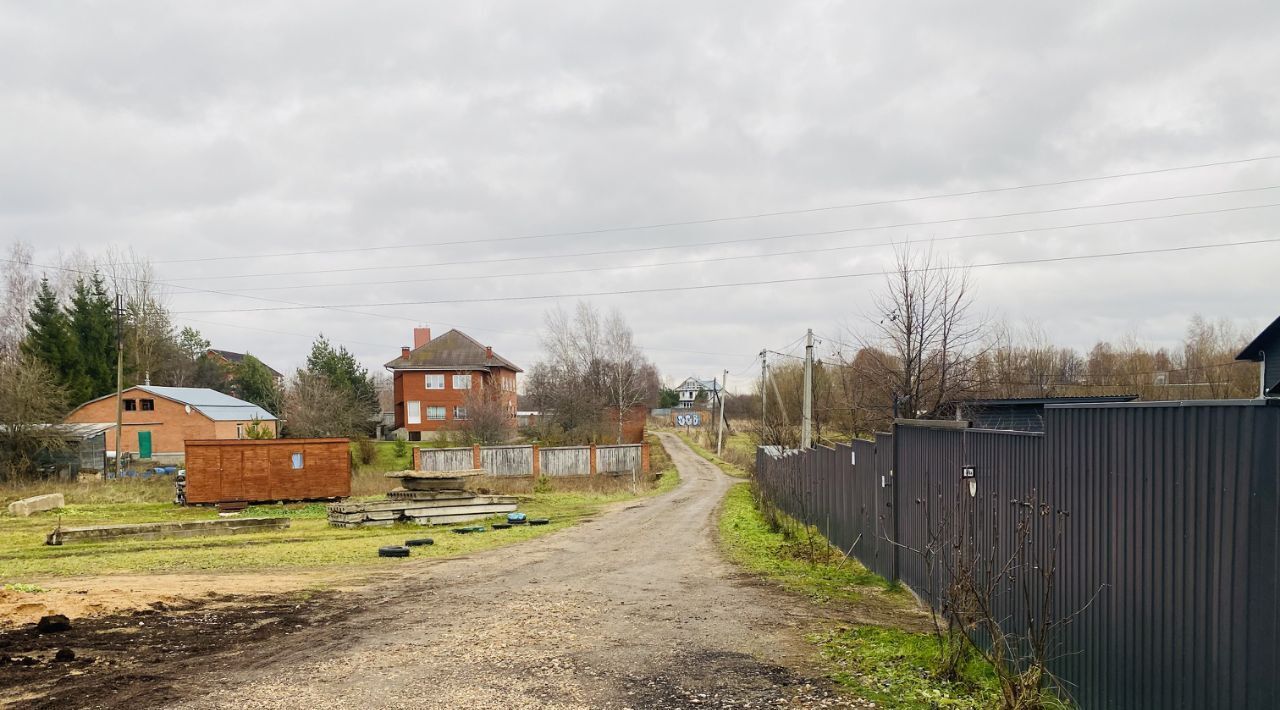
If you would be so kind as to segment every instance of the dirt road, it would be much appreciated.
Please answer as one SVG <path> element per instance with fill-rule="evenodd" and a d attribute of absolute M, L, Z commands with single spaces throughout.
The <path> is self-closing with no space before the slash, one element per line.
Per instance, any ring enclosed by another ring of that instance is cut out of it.
<path fill-rule="evenodd" d="M 553 536 L 460 559 L 400 567 L 392 580 L 343 597 L 350 609 L 310 625 L 290 620 L 283 630 L 239 645 L 218 656 L 154 668 L 152 685 L 103 686 L 87 704 L 106 707 L 164 705 L 192 708 L 329 708 L 352 707 L 475 708 L 840 707 L 823 682 L 803 675 L 810 652 L 800 638 L 810 619 L 806 605 L 736 572 L 718 553 L 714 513 L 731 480 L 673 436 L 662 437 L 684 480 L 672 493 L 629 505 Z"/>

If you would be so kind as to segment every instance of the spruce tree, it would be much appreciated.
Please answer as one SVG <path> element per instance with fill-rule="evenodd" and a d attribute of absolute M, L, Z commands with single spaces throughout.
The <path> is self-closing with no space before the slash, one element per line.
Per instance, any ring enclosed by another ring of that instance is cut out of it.
<path fill-rule="evenodd" d="M 71 391 L 80 375 L 77 349 L 66 315 L 58 304 L 58 300 L 46 277 L 43 277 L 31 311 L 26 335 L 21 346 L 22 352 L 42 362 L 53 374 L 59 386 Z M 71 404 L 78 404 L 82 401 L 73 398 Z"/>
<path fill-rule="evenodd" d="M 280 394 L 275 377 L 267 367 L 254 356 L 246 354 L 241 361 L 234 366 L 234 376 L 232 382 L 233 393 L 239 398 L 257 405 L 274 414 L 279 410 Z"/>
<path fill-rule="evenodd" d="M 112 302 L 106 291 L 105 283 L 99 274 L 95 273 L 88 282 L 82 279 L 77 281 L 70 307 L 67 312 L 71 332 L 76 342 L 79 358 L 78 376 L 71 386 L 73 399 L 77 401 L 86 401 L 115 391 L 115 327 Z"/>

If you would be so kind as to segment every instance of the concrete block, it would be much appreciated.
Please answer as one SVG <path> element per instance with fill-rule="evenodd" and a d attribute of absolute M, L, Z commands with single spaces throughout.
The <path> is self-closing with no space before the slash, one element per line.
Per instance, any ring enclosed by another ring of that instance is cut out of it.
<path fill-rule="evenodd" d="M 34 513 L 63 508 L 65 504 L 63 493 L 54 493 L 36 496 L 12 502 L 8 506 L 8 513 L 20 517 L 26 517 Z"/>

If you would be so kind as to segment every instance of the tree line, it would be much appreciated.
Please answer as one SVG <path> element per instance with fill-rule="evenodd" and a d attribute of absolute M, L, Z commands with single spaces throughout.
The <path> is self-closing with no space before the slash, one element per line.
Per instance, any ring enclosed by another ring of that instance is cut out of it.
<path fill-rule="evenodd" d="M 873 297 L 871 310 L 832 339 L 822 339 L 813 373 L 814 439 L 845 440 L 887 429 L 895 418 L 954 418 L 956 403 L 968 400 L 1071 396 L 1132 395 L 1144 400 L 1249 398 L 1258 395 L 1257 365 L 1233 360 L 1254 334 L 1227 319 L 1211 320 L 1199 315 L 1190 316 L 1182 342 L 1177 347 L 1151 347 L 1132 335 L 1116 341 L 1101 340 L 1085 351 L 1054 343 L 1044 324 L 1011 325 L 980 312 L 975 305 L 973 276 L 965 267 L 944 261 L 928 250 L 899 249 L 894 270 Z M 730 418 L 746 421 L 769 442 L 796 446 L 802 407 L 803 365 L 799 357 L 773 356 L 767 378 L 750 394 L 727 397 L 726 410 Z M 761 420 L 761 384 L 768 410 Z"/>

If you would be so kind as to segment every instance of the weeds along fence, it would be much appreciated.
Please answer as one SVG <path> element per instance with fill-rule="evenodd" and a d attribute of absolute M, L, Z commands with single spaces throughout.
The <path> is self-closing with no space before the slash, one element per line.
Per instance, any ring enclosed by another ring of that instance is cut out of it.
<path fill-rule="evenodd" d="M 762 448 L 757 454 L 757 495 L 799 520 L 817 526 L 830 540 L 875 572 L 908 585 L 925 600 L 945 583 L 948 567 L 918 552 L 939 547 L 940 529 L 989 561 L 1009 558 L 1018 544 L 1019 506 L 1030 500 L 1049 513 L 1050 534 L 1028 541 L 1027 560 L 994 599 L 994 617 L 1013 634 L 1024 631 L 1046 613 L 1065 622 L 1055 632 L 1048 666 L 1081 708 L 1273 708 L 1280 696 L 1280 606 L 1277 588 L 1280 579 L 1280 402 L 1252 400 L 1049 406 L 1043 434 L 972 429 L 955 422 L 898 422 L 893 431 L 851 444 L 776 455 Z M 1044 583 L 1043 570 L 1053 568 L 1052 584 Z"/>
<path fill-rule="evenodd" d="M 541 447 L 535 445 L 513 446 L 479 446 L 432 449 L 428 448 L 414 449 L 413 465 L 416 470 L 457 471 L 484 469 L 490 476 L 505 477 L 566 477 L 600 475 L 618 476 L 650 473 L 649 444 L 642 444 L 609 446 Z"/>

